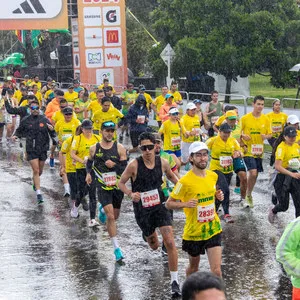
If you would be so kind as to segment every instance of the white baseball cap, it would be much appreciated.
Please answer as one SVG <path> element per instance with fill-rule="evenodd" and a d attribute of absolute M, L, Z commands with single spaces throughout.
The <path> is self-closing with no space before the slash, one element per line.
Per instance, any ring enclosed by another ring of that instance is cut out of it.
<path fill-rule="evenodd" d="M 186 109 L 186 110 L 190 110 L 195 109 L 197 108 L 195 104 L 191 102 L 187 104 Z"/>
<path fill-rule="evenodd" d="M 190 155 L 197 152 L 203 150 L 207 150 L 208 152 L 208 148 L 206 144 L 202 142 L 197 141 L 195 142 L 194 142 L 190 145 L 189 150 L 189 155 Z"/>
<path fill-rule="evenodd" d="M 299 119 L 297 115 L 289 115 L 287 119 L 287 123 L 294 125 L 294 124 L 299 123 Z"/>
<path fill-rule="evenodd" d="M 169 114 L 179 113 L 179 110 L 175 107 L 171 107 L 169 110 Z"/>

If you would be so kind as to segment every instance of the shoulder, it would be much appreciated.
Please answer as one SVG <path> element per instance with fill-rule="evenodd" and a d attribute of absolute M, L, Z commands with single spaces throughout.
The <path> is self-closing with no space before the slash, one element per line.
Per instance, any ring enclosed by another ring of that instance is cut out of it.
<path fill-rule="evenodd" d="M 206 170 L 206 173 L 207 177 L 216 181 L 217 181 L 218 177 L 217 173 L 214 172 L 210 170 Z"/>

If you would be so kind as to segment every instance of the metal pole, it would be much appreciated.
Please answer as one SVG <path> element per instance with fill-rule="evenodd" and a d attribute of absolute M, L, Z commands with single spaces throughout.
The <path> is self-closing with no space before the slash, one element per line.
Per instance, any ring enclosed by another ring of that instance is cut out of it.
<path fill-rule="evenodd" d="M 170 82 L 171 78 L 170 80 L 171 76 L 170 74 L 171 62 L 171 56 L 169 52 L 168 59 L 168 71 L 167 84 L 169 88 L 170 86 Z"/>

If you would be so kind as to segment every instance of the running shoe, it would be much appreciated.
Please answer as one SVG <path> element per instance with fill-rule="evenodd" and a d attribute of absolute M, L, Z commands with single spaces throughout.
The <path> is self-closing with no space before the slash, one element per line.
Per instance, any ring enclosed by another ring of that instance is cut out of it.
<path fill-rule="evenodd" d="M 178 282 L 174 280 L 171 285 L 171 293 L 172 297 L 177 297 L 181 296 L 180 286 L 179 286 Z"/>
<path fill-rule="evenodd" d="M 163 257 L 167 257 L 168 256 L 167 249 L 164 244 L 164 242 L 162 242 L 161 253 Z"/>
<path fill-rule="evenodd" d="M 252 195 L 246 195 L 246 199 L 245 197 L 246 202 L 246 206 L 244 207 L 248 207 L 253 208 L 254 207 L 253 202 L 253 200 Z"/>
<path fill-rule="evenodd" d="M 75 201 L 74 204 L 71 210 L 70 214 L 72 218 L 78 218 L 79 216 L 78 209 L 79 208 L 75 206 Z"/>
<path fill-rule="evenodd" d="M 91 227 L 100 226 L 100 225 L 95 219 L 91 219 L 89 222 L 88 226 Z"/>
<path fill-rule="evenodd" d="M 40 204 L 44 202 L 43 198 L 44 197 L 40 194 L 37 195 L 37 200 L 38 204 Z"/>
<path fill-rule="evenodd" d="M 55 164 L 54 159 L 54 157 L 50 157 L 50 163 L 49 163 L 51 168 L 54 168 Z"/>
<path fill-rule="evenodd" d="M 275 195 L 272 191 L 272 203 L 273 205 L 277 205 L 278 201 L 278 199 L 276 195 L 276 193 Z"/>
<path fill-rule="evenodd" d="M 124 259 L 123 253 L 122 252 L 120 248 L 116 248 L 114 251 L 115 257 L 116 257 L 116 261 L 118 262 Z"/>
<path fill-rule="evenodd" d="M 224 217 L 224 221 L 227 223 L 234 223 L 234 221 L 231 215 L 229 214 L 225 214 Z"/>
<path fill-rule="evenodd" d="M 67 191 L 65 191 L 63 197 L 69 197 L 70 195 L 71 194 Z"/>
<path fill-rule="evenodd" d="M 240 187 L 235 187 L 234 189 L 234 193 L 239 194 L 240 194 Z"/>
<path fill-rule="evenodd" d="M 270 208 L 269 211 L 268 216 L 268 220 L 272 225 L 274 223 L 276 216 L 277 215 L 273 212 L 273 208 Z"/>
<path fill-rule="evenodd" d="M 98 214 L 98 218 L 102 224 L 105 224 L 106 222 L 107 217 L 105 213 L 102 212 L 102 208 L 103 208 L 102 204 L 99 204 L 98 209 L 99 213 Z"/>
<path fill-rule="evenodd" d="M 82 203 L 83 210 L 88 211 L 89 210 L 89 206 L 86 199 L 84 198 L 81 199 L 81 205 Z"/>

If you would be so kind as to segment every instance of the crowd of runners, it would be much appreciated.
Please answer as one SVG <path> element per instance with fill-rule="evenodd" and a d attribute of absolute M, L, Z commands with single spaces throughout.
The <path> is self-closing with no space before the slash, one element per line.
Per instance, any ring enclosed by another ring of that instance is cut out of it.
<path fill-rule="evenodd" d="M 211 93 L 211 101 L 205 105 L 199 98 L 189 102 L 182 112 L 182 96 L 177 90 L 177 83 L 173 82 L 171 87 L 163 86 L 160 95 L 154 99 L 146 91 L 145 86 L 141 85 L 136 89 L 130 83 L 119 96 L 108 80 L 89 91 L 76 80 L 63 92 L 51 78 L 47 78 L 47 83 L 42 86 L 38 76 L 26 77 L 18 84 L 11 77 L 2 85 L 2 98 L 0 102 L 0 142 L 8 147 L 22 144 L 25 157 L 32 169 L 33 188 L 39 204 L 43 203 L 40 178 L 49 155 L 50 168 L 58 167 L 64 189 L 63 197 L 69 198 L 71 218 L 79 218 L 81 209 L 89 211 L 90 217 L 88 225 L 92 227 L 106 224 L 116 260 L 120 263 L 125 257 L 118 240 L 117 221 L 120 215 L 124 194 L 132 200 L 134 216 L 144 239 L 154 251 L 160 247 L 168 259 L 171 281 L 171 292 L 173 296 L 181 296 L 177 269 L 178 259 L 172 224 L 174 210 L 182 208 L 187 219 L 183 230 L 182 249 L 190 256 L 186 272 L 187 277 L 199 270 L 200 256 L 207 253 L 211 272 L 222 278 L 221 264 L 222 254 L 221 242 L 222 222 L 232 223 L 236 220 L 230 213 L 230 187 L 232 176 L 236 173 L 234 193 L 240 195 L 240 208 L 250 210 L 259 200 L 252 195 L 259 172 L 263 172 L 263 157 L 266 143 L 272 148 L 270 165 L 274 167 L 272 182 L 274 189 L 267 218 L 271 224 L 276 222 L 278 213 L 288 210 L 290 194 L 294 202 L 296 218 L 300 216 L 300 171 L 299 149 L 300 139 L 299 120 L 297 115 L 287 115 L 281 111 L 280 100 L 273 101 L 273 111 L 267 114 L 263 113 L 265 101 L 263 96 L 255 96 L 252 111 L 245 115 L 239 116 L 237 107 L 219 102 L 217 90 Z M 149 126 L 150 116 L 153 112 L 159 127 Z M 122 145 L 125 136 L 130 137 L 132 147 Z M 156 229 L 160 231 L 163 241 L 160 245 Z M 296 285 L 294 294 L 299 293 L 300 286 Z M 300 256 L 298 252 L 298 275 Z"/>

